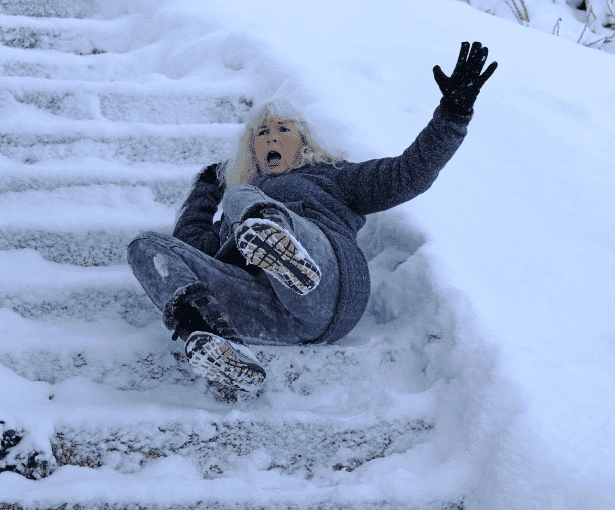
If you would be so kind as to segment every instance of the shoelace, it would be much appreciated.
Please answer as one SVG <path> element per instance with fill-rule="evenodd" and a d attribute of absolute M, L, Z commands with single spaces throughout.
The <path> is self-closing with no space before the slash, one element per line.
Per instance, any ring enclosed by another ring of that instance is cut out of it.
<path fill-rule="evenodd" d="M 259 217 L 263 219 L 267 219 L 276 223 L 284 228 L 286 223 L 290 228 L 290 221 L 283 212 L 275 208 L 264 208 L 257 213 L 255 217 Z M 237 229 L 236 225 L 239 225 L 243 222 L 239 221 L 235 221 L 231 226 L 231 230 L 234 234 Z"/>
<path fill-rule="evenodd" d="M 202 299 L 191 301 L 191 305 L 201 312 L 205 310 L 203 318 L 207 324 L 213 331 L 213 333 L 224 338 L 228 338 L 239 343 L 243 344 L 236 330 L 225 317 L 225 313 L 221 311 L 217 305 L 217 300 L 208 296 L 206 302 Z"/>
<path fill-rule="evenodd" d="M 283 228 L 291 228 L 290 219 L 281 211 L 277 209 L 273 208 L 267 208 L 260 211 L 261 218 L 267 219 L 276 223 Z"/>

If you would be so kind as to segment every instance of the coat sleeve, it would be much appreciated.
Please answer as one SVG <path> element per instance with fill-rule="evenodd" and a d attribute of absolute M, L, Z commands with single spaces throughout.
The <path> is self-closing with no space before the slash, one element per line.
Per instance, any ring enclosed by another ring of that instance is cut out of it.
<path fill-rule="evenodd" d="M 337 175 L 336 180 L 344 195 L 350 208 L 361 214 L 370 214 L 386 210 L 405 202 L 426 191 L 436 179 L 440 171 L 452 157 L 461 144 L 466 134 L 471 115 L 463 116 L 448 112 L 441 106 L 437 107 L 431 120 L 414 141 L 399 157 L 377 159 L 359 163 L 346 163 Z"/>
<path fill-rule="evenodd" d="M 189 195 L 182 206 L 172 236 L 211 256 L 215 255 L 220 248 L 219 231 L 219 224 L 214 225 L 213 220 L 222 197 L 223 192 L 218 183 L 216 173 L 218 163 L 204 168 L 197 175 Z"/>

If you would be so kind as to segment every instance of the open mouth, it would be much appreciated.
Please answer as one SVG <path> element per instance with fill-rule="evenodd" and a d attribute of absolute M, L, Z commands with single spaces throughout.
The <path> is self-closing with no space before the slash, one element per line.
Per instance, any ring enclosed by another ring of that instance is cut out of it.
<path fill-rule="evenodd" d="M 277 165 L 281 159 L 281 154 L 274 150 L 273 151 L 269 151 L 266 155 L 266 160 L 268 165 Z"/>

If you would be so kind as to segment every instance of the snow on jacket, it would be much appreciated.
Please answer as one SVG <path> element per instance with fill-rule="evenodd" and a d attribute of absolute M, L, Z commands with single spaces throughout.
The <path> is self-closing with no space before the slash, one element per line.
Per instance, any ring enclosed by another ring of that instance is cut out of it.
<path fill-rule="evenodd" d="M 296 214 L 309 219 L 323 231 L 336 254 L 339 267 L 339 292 L 335 315 L 327 329 L 315 342 L 331 343 L 341 338 L 353 329 L 365 312 L 370 292 L 370 281 L 367 261 L 356 241 L 358 232 L 366 223 L 366 215 L 386 210 L 410 200 L 428 189 L 438 176 L 439 172 L 452 157 L 464 139 L 472 115 L 460 116 L 437 106 L 433 118 L 401 156 L 354 163 L 344 161 L 337 164 L 338 169 L 328 163 L 304 166 L 282 175 L 266 175 L 258 177 L 251 184 L 259 188 L 269 197 L 282 203 Z M 222 198 L 223 191 L 216 180 L 217 163 L 201 170 L 188 197 L 182 207 L 172 235 L 211 256 L 249 271 L 259 271 L 255 266 L 246 266 L 245 261 L 235 246 L 231 230 L 224 216 L 214 224 L 213 219 Z"/>

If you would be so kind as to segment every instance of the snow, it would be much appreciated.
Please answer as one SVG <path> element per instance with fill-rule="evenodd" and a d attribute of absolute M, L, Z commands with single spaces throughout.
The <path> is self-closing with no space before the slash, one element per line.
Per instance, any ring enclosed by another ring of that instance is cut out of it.
<path fill-rule="evenodd" d="M 231 406 L 213 401 L 202 380 L 189 380 L 174 357 L 182 348 L 171 341 L 128 266 L 81 267 L 53 262 L 44 253 L 45 236 L 36 250 L 7 246 L 0 254 L 0 385 L 0 428 L 28 431 L 20 451 L 51 455 L 50 438 L 58 427 L 93 445 L 116 433 L 135 448 L 129 456 L 111 451 L 98 468 L 63 465 L 46 478 L 31 481 L 13 472 L 0 472 L 0 501 L 52 505 L 73 501 L 123 501 L 176 506 L 206 498 L 247 504 L 400 501 L 409 508 L 463 498 L 465 509 L 610 509 L 615 507 L 615 292 L 614 135 L 615 95 L 612 91 L 613 52 L 576 45 L 586 20 L 564 2 L 527 1 L 529 28 L 517 22 L 510 7 L 498 1 L 356 2 L 352 10 L 344 3 L 279 4 L 271 1 L 201 4 L 187 1 L 106 2 L 93 20 L 0 16 L 3 30 L 29 26 L 49 33 L 45 49 L 1 48 L 0 60 L 8 76 L 1 76 L 0 230 L 8 239 L 12 231 L 67 233 L 170 231 L 180 195 L 201 164 L 222 158 L 241 127 L 241 112 L 219 121 L 209 99 L 194 104 L 192 95 L 254 98 L 287 97 L 300 105 L 320 138 L 355 161 L 400 154 L 427 123 L 441 96 L 430 69 L 437 63 L 450 75 L 462 40 L 481 41 L 500 65 L 480 94 L 466 140 L 430 190 L 410 202 L 370 218 L 358 237 L 371 265 L 372 297 L 361 323 L 336 345 L 312 348 L 256 346 L 252 350 L 267 360 L 268 385 L 262 397 Z M 157 427 L 164 422 L 184 440 L 197 431 L 204 442 L 215 435 L 214 422 L 240 423 L 261 420 L 281 438 L 285 430 L 309 447 L 310 434 L 345 434 L 349 428 L 362 429 L 371 442 L 418 419 L 434 428 L 406 433 L 405 445 L 350 470 L 328 470 L 326 462 L 349 466 L 359 447 L 311 448 L 315 466 L 305 471 L 270 470 L 280 454 L 269 442 L 269 432 L 254 429 L 252 450 L 241 456 L 217 453 L 201 466 L 198 454 L 172 454 L 145 462 L 139 449 L 168 441 Z M 57 112 L 23 97 L 38 93 L 68 95 Z M 170 160 L 198 139 L 216 140 L 173 165 Z M 110 303 L 138 303 L 123 322 Z M 224 465 L 221 476 L 203 477 L 217 464 Z M 605 37 L 595 23 L 585 37 Z M 107 54 L 81 56 L 99 45 Z M 559 37 L 550 34 L 561 16 Z M 173 109 L 157 104 L 171 99 Z M 164 260 L 156 268 L 165 277 Z"/>
<path fill-rule="evenodd" d="M 154 265 L 157 271 L 162 278 L 166 278 L 169 274 L 168 269 L 168 260 L 165 256 L 161 254 L 157 254 L 154 258 Z"/>
<path fill-rule="evenodd" d="M 149 188 L 136 186 L 129 189 L 112 185 L 90 185 L 85 187 L 61 188 L 52 191 L 44 190 L 35 190 L 16 193 L 8 192 L 0 196 L 0 205 L 5 213 L 0 223 L 0 228 L 11 226 L 15 227 L 42 228 L 71 231 L 104 229 L 110 220 L 114 220 L 119 228 L 133 228 L 137 225 L 142 228 L 147 229 L 165 226 L 172 226 L 175 211 L 169 207 L 154 201 L 153 193 Z"/>

